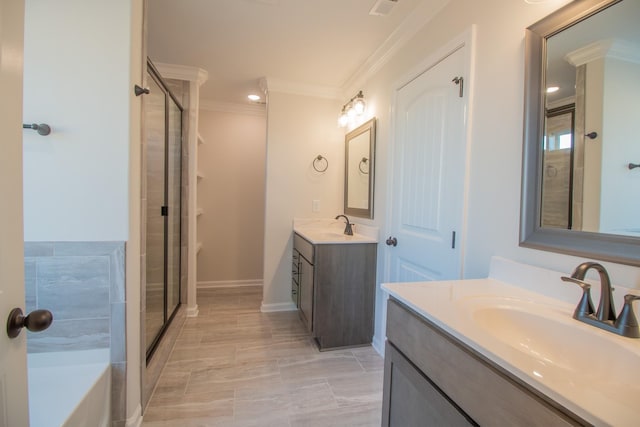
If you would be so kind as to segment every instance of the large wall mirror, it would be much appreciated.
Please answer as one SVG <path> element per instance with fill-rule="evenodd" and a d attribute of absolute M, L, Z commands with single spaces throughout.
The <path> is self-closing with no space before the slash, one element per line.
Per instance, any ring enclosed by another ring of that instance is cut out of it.
<path fill-rule="evenodd" d="M 570 3 L 527 29 L 525 43 L 525 100 L 521 240 L 522 246 L 640 266 L 640 167 L 636 166 L 640 161 L 640 0 L 581 0 Z"/>
<path fill-rule="evenodd" d="M 345 138 L 345 176 L 344 209 L 345 214 L 365 218 L 373 218 L 374 179 L 376 119 L 373 118 L 347 134 Z"/>

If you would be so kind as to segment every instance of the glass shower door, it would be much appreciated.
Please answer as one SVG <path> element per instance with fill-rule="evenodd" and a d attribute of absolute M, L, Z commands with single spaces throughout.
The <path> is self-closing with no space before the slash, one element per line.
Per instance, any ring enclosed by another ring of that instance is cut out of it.
<path fill-rule="evenodd" d="M 167 204 L 169 214 L 167 218 L 167 280 L 166 299 L 167 311 L 169 315 L 174 312 L 180 302 L 180 288 L 181 234 L 181 176 L 182 170 L 181 165 L 182 159 L 181 155 L 182 145 L 182 110 L 170 96 L 168 102 L 168 118 L 167 167 Z"/>
<path fill-rule="evenodd" d="M 146 293 L 145 338 L 147 351 L 152 348 L 166 321 L 164 303 L 164 218 L 161 214 L 161 208 L 164 204 L 165 172 L 165 142 L 166 126 L 165 122 L 166 96 L 160 85 L 149 75 L 148 82 L 150 93 L 144 97 L 145 107 L 146 157 L 147 168 L 146 175 L 146 206 Z"/>
<path fill-rule="evenodd" d="M 151 356 L 180 303 L 181 253 L 181 213 L 182 137 L 182 109 L 152 65 L 148 65 L 148 85 L 151 92 L 144 97 L 146 144 L 145 156 L 146 163 L 146 255 L 145 337 L 147 361 Z"/>

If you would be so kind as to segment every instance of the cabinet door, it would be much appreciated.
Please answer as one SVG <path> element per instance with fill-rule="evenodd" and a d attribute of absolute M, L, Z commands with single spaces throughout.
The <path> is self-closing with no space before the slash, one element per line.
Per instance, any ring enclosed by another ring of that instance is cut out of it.
<path fill-rule="evenodd" d="M 308 331 L 313 331 L 313 308 L 314 276 L 314 267 L 302 256 L 300 256 L 299 279 L 299 313 Z"/>
<path fill-rule="evenodd" d="M 445 426 L 452 427 L 477 425 L 459 408 L 435 386 L 398 351 L 387 341 L 385 353 L 385 367 L 382 423 L 382 427 L 425 426 Z"/>

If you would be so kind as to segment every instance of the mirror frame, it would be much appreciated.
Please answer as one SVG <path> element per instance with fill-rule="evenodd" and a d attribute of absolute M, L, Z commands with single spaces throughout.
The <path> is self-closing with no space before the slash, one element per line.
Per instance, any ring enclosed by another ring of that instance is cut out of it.
<path fill-rule="evenodd" d="M 364 218 L 373 219 L 374 215 L 374 198 L 375 152 L 376 130 L 376 118 L 374 117 L 356 128 L 345 135 L 345 171 L 344 194 L 344 214 Z M 348 193 L 349 145 L 350 141 L 368 131 L 370 131 L 369 144 L 369 160 L 368 197 L 369 203 L 367 209 L 348 207 Z"/>
<path fill-rule="evenodd" d="M 640 266 L 640 238 L 628 236 L 540 227 L 542 148 L 545 118 L 545 92 L 544 88 L 545 76 L 546 40 L 553 35 L 623 0 L 578 0 L 568 4 L 527 28 L 525 32 L 525 67 L 522 182 L 520 236 L 520 246 L 554 252 L 636 266 Z"/>

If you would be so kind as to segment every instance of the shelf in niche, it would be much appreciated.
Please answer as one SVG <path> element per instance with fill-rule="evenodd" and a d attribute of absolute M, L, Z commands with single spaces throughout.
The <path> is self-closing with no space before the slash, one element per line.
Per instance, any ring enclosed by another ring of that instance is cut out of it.
<path fill-rule="evenodd" d="M 205 142 L 201 134 L 198 131 L 197 138 L 198 144 L 205 144 Z"/>

